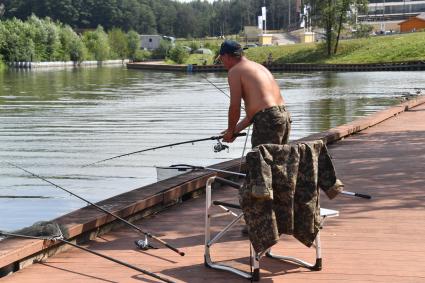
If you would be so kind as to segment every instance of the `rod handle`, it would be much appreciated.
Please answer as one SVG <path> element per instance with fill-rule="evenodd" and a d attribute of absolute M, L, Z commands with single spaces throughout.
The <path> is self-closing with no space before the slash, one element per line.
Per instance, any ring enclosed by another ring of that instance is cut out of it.
<path fill-rule="evenodd" d="M 149 233 L 143 233 L 150 238 L 151 238 L 159 242 L 170 249 L 177 253 L 181 256 L 185 256 L 185 253 L 172 246 L 164 241 L 156 237 Z"/>
<path fill-rule="evenodd" d="M 238 137 L 245 136 L 248 134 L 244 133 L 235 133 L 234 132 L 233 137 Z M 214 140 L 222 139 L 223 137 L 223 135 L 219 136 L 214 136 L 209 139 Z"/>
<path fill-rule="evenodd" d="M 248 134 L 246 133 L 237 133 L 232 136 L 237 137 L 245 136 Z"/>
<path fill-rule="evenodd" d="M 341 193 L 345 195 L 358 197 L 366 199 L 370 199 L 373 198 L 369 195 L 358 193 L 346 191 L 342 191 Z"/>
<path fill-rule="evenodd" d="M 359 193 L 355 193 L 355 196 L 358 197 L 367 199 L 371 199 L 372 197 L 369 195 Z"/>

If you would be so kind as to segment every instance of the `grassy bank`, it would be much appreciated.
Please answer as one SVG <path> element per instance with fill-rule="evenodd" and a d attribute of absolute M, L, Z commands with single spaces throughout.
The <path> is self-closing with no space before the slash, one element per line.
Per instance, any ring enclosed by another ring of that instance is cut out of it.
<path fill-rule="evenodd" d="M 337 54 L 330 57 L 324 52 L 323 43 L 299 44 L 251 48 L 245 51 L 247 58 L 261 63 L 266 62 L 270 52 L 272 55 L 273 63 L 322 63 L 335 64 L 368 63 L 397 62 L 417 60 L 425 60 L 425 32 L 416 32 L 416 33 L 381 36 L 377 36 L 368 38 L 345 40 L 340 41 Z M 212 49 L 215 53 L 223 40 L 215 40 L 193 41 L 179 41 L 179 44 L 185 45 L 197 48 L 201 46 Z M 214 56 L 208 55 L 191 54 L 184 64 L 202 64 L 204 60 L 207 60 L 207 64 L 212 64 Z"/>
<path fill-rule="evenodd" d="M 339 49 L 336 55 L 329 57 L 319 47 L 320 45 L 316 43 L 312 44 L 298 44 L 281 46 L 259 47 L 246 50 L 246 56 L 252 60 L 259 62 L 265 62 L 271 52 L 274 63 L 327 63 L 331 64 L 340 63 L 368 63 L 395 62 L 417 60 L 425 60 L 425 32 L 418 32 L 409 34 L 386 36 L 379 36 L 360 39 L 344 40 L 340 41 Z"/>

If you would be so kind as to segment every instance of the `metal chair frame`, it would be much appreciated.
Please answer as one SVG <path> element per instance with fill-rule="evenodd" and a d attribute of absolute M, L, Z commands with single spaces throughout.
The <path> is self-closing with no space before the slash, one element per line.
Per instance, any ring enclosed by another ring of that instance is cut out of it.
<path fill-rule="evenodd" d="M 322 258 L 320 236 L 320 232 L 317 234 L 314 245 L 316 250 L 316 260 L 314 264 L 309 263 L 296 257 L 276 255 L 271 252 L 271 249 L 261 253 L 255 253 L 251 243 L 250 263 L 252 272 L 250 273 L 243 271 L 228 265 L 216 263 L 211 259 L 210 248 L 216 243 L 236 224 L 241 220 L 244 212 L 236 213 L 228 208 L 241 209 L 239 205 L 218 201 L 212 201 L 212 186 L 214 182 L 230 186 L 236 189 L 240 189 L 240 184 L 233 182 L 229 180 L 214 176 L 208 179 L 206 185 L 205 231 L 205 241 L 204 262 L 205 266 L 216 269 L 230 272 L 247 279 L 254 281 L 260 281 L 260 260 L 263 255 L 272 258 L 291 262 L 314 271 L 318 271 L 322 269 Z M 211 223 L 212 219 L 232 215 L 234 218 L 224 229 L 212 238 L 211 231 Z M 331 217 L 336 217 L 340 214 L 338 211 L 329 209 L 321 208 L 320 213 L 322 219 L 320 227 L 322 229 L 325 219 Z M 212 211 L 213 205 L 220 207 L 225 212 L 215 213 Z"/>

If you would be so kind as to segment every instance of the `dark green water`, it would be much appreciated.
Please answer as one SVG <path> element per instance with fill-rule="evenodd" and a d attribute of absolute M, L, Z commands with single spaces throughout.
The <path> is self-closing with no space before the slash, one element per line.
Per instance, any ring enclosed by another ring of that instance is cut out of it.
<path fill-rule="evenodd" d="M 117 155 L 159 145 L 214 136 L 227 127 L 228 98 L 212 86 L 198 74 L 136 71 L 118 67 L 104 67 L 73 70 L 11 71 L 0 73 L 0 160 L 15 163 L 58 184 L 94 202 L 156 181 L 156 171 L 152 166 L 167 166 L 178 163 L 187 163 L 195 165 L 207 165 L 239 157 L 242 153 L 244 142 L 242 138 L 232 144 L 229 152 L 213 153 L 214 142 L 205 142 L 164 149 L 109 161 L 93 167 L 80 168 L 85 164 Z M 275 73 L 293 120 L 291 139 L 295 139 L 345 123 L 397 103 L 402 92 L 408 92 L 425 80 L 425 72 L 411 72 L 395 73 L 374 72 L 370 73 L 319 73 L 297 74 Z M 17 169 L 0 163 L 0 230 L 9 230 L 28 225 L 36 221 L 51 219 L 85 205 L 79 200 Z M 228 93 L 225 74 L 207 74 L 209 79 Z"/>

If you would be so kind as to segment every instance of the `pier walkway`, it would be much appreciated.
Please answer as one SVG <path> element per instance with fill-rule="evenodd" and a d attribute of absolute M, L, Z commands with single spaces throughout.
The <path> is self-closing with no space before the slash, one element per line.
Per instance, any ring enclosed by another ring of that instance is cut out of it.
<path fill-rule="evenodd" d="M 369 200 L 340 196 L 331 201 L 322 194 L 322 207 L 339 210 L 341 216 L 328 220 L 322 233 L 323 271 L 312 271 L 264 257 L 260 262 L 262 282 L 425 282 L 425 105 L 423 104 L 329 146 L 340 178 L 346 185 L 346 190 L 373 195 L 373 199 Z M 141 236 L 131 230 L 122 227 L 90 242 L 84 246 L 156 273 L 177 282 L 249 282 L 230 273 L 206 268 L 203 264 L 204 219 L 205 195 L 201 196 L 137 222 L 140 226 L 187 253 L 183 258 L 151 241 L 158 249 L 145 252 L 136 249 L 134 243 Z M 160 282 L 135 271 L 73 248 L 63 253 L 57 254 L 43 263 L 35 264 L 1 279 L 3 283 L 36 282 Z M 212 258 L 227 261 L 243 269 L 248 270 L 248 240 L 241 236 L 239 228 L 231 232 L 213 250 Z M 274 247 L 273 252 L 300 257 L 310 261 L 314 260 L 314 249 L 307 249 L 291 237 L 286 236 Z M 213 197 L 225 200 L 236 200 L 235 192 L 228 188 L 214 190 Z"/>

